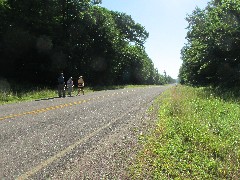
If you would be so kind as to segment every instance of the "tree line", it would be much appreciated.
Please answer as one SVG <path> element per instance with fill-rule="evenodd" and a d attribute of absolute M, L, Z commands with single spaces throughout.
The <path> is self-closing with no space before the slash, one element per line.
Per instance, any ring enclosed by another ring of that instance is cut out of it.
<path fill-rule="evenodd" d="M 80 0 L 0 0 L 0 78 L 5 78 L 17 81 L 28 82 L 36 84 L 46 84 L 55 85 L 57 76 L 62 72 L 68 77 L 72 76 L 76 78 L 80 75 L 84 76 L 89 85 L 108 85 L 131 84 L 160 84 L 169 83 L 175 81 L 169 76 L 161 75 L 155 67 L 152 61 L 148 56 L 145 50 L 144 45 L 149 34 L 141 24 L 137 23 L 128 15 L 124 13 L 109 10 L 98 5 L 100 1 Z"/>
<path fill-rule="evenodd" d="M 183 63 L 180 69 L 179 76 L 181 83 L 186 84 L 200 86 L 210 86 L 231 88 L 234 87 L 240 87 L 240 14 L 240 0 L 231 1 L 233 0 L 211 0 L 204 9 L 196 8 L 186 19 L 188 23 L 187 42 L 181 52 Z"/>

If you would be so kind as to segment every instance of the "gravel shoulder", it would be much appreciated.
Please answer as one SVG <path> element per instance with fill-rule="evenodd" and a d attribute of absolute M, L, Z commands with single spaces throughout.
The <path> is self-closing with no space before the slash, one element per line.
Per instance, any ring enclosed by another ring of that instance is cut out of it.
<path fill-rule="evenodd" d="M 139 136 L 146 133 L 154 124 L 157 117 L 157 111 L 147 112 L 148 107 L 153 106 L 152 102 L 145 107 L 138 110 L 138 114 L 129 118 L 128 123 L 117 128 L 112 133 L 105 136 L 97 142 L 96 142 L 95 146 L 90 148 L 80 156 L 76 158 L 69 163 L 60 171 L 56 172 L 52 175 L 51 179 L 116 179 L 131 179 L 129 172 L 129 168 L 133 162 L 135 157 L 136 153 L 140 150 L 141 146 L 138 142 Z"/>

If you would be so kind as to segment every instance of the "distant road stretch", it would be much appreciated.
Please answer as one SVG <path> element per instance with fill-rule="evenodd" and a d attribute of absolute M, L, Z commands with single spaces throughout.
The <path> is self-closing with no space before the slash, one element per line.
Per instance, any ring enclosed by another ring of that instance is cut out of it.
<path fill-rule="evenodd" d="M 46 100 L 26 102 L 13 104 L 4 105 L 0 106 L 0 179 L 45 179 L 60 171 L 59 169 L 66 169 L 66 164 L 70 163 L 71 159 L 80 156 L 84 156 L 84 154 L 90 147 L 94 147 L 98 141 L 107 136 L 118 131 L 118 127 L 126 125 L 131 121 L 133 122 L 137 119 L 136 116 L 146 110 L 154 99 L 169 87 L 163 86 L 151 86 L 153 87 L 136 88 L 115 90 L 99 91 L 75 97 L 58 98 Z"/>

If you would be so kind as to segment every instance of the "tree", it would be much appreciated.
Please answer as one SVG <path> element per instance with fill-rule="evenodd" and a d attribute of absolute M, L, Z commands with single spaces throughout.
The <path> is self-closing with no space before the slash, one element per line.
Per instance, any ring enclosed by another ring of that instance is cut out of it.
<path fill-rule="evenodd" d="M 240 79 L 239 80 L 240 62 L 240 54 L 238 50 L 240 45 L 240 41 L 239 37 L 240 31 L 239 27 L 240 17 L 240 1 L 233 1 L 224 0 L 220 1 L 211 1 L 206 8 L 202 10 L 198 8 L 195 9 L 192 14 L 186 18 L 189 23 L 187 37 L 188 42 L 181 51 L 183 63 L 179 73 L 181 82 L 194 85 L 220 85 L 229 87 L 239 85 Z"/>
<path fill-rule="evenodd" d="M 148 37 L 149 35 L 149 34 L 145 29 L 145 28 L 138 23 L 134 23 L 136 22 L 128 15 L 124 13 L 116 12 L 112 11 L 112 14 L 118 29 L 120 30 L 120 34 L 122 37 L 126 42 L 131 43 L 135 45 L 143 46 L 143 45 Z"/>
<path fill-rule="evenodd" d="M 4 1 L 0 1 L 0 18 L 1 22 L 0 29 L 0 49 L 1 55 L 0 66 L 0 76 L 11 78 L 16 81 L 23 80 L 31 83 L 56 85 L 56 76 L 63 71 L 66 77 L 77 77 L 82 74 L 88 84 L 95 85 L 100 84 L 104 85 L 123 84 L 158 84 L 163 83 L 161 76 L 155 69 L 154 65 L 145 50 L 144 44 L 148 36 L 148 34 L 144 27 L 137 23 L 128 15 L 122 13 L 110 11 L 97 5 L 102 1 L 86 0 L 41 0 L 37 1 L 27 0 L 8 0 Z"/>

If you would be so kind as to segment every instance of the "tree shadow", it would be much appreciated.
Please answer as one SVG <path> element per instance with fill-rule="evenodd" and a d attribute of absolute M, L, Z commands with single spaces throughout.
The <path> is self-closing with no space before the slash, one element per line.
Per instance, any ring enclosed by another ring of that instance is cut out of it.
<path fill-rule="evenodd" d="M 120 86 L 97 86 L 89 87 L 90 90 L 96 91 L 109 90 L 123 89 L 127 86 L 123 85 L 118 85 Z"/>

